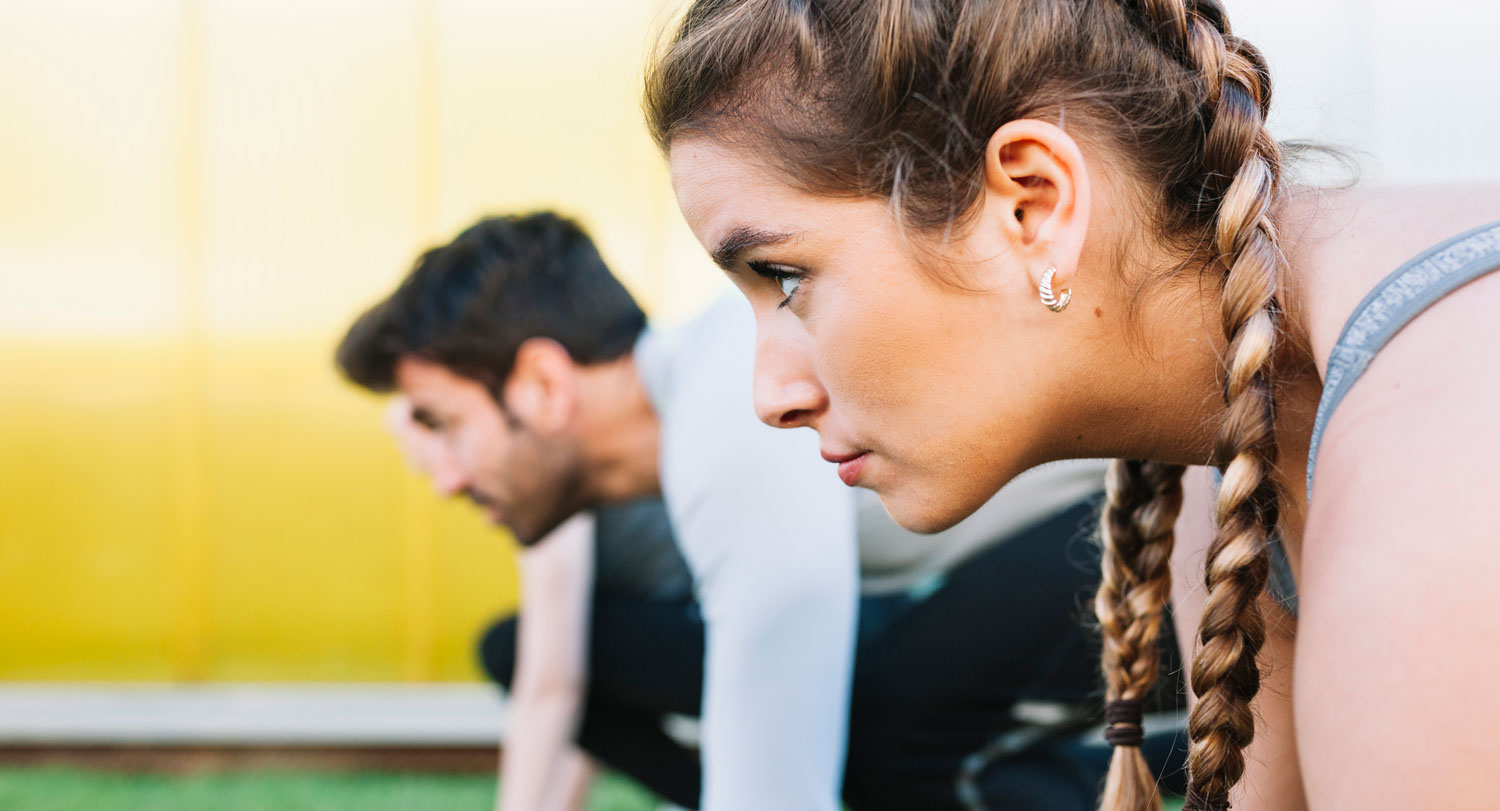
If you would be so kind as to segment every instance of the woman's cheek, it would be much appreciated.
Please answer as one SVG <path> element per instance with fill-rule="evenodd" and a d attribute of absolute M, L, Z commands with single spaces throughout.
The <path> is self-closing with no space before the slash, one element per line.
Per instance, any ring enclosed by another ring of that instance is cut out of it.
<path fill-rule="evenodd" d="M 838 371 L 832 382 L 848 407 L 870 419 L 885 422 L 898 415 L 916 369 L 913 359 L 905 356 L 899 345 L 892 345 L 881 331 L 863 331 L 863 340 L 853 338 L 840 342 L 841 356 L 835 365 Z"/>

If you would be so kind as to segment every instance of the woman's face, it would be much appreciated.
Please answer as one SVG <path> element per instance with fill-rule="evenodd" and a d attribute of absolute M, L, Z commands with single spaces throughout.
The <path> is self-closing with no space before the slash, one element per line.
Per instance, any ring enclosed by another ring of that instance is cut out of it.
<path fill-rule="evenodd" d="M 669 160 L 678 201 L 694 234 L 748 298 L 756 314 L 755 408 L 763 421 L 778 427 L 812 426 L 820 433 L 824 457 L 837 464 L 844 483 L 874 489 L 896 521 L 919 532 L 940 530 L 967 516 L 1016 474 L 1053 456 L 1048 409 L 1061 396 L 1045 342 L 1048 316 L 1024 267 L 1002 238 L 982 226 L 940 248 L 929 238 L 902 234 L 887 201 L 828 198 L 798 191 L 739 151 L 705 138 L 685 138 L 673 144 Z"/>

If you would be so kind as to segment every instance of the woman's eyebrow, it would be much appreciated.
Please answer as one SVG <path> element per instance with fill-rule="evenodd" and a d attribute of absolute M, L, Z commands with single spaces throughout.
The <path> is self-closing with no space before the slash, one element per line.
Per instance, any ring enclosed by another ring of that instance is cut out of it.
<path fill-rule="evenodd" d="M 718 266 L 727 271 L 732 271 L 737 264 L 740 256 L 746 251 L 756 247 L 784 242 L 793 239 L 797 235 L 789 233 L 765 231 L 743 226 L 731 230 L 710 253 L 712 259 Z"/>

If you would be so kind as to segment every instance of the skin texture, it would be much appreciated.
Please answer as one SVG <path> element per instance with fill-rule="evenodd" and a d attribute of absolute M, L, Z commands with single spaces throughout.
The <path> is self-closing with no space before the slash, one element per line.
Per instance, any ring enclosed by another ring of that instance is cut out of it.
<path fill-rule="evenodd" d="M 919 531 L 950 526 L 1016 473 L 1039 462 L 1082 456 L 1141 458 L 1181 464 L 1213 463 L 1212 430 L 1223 414 L 1219 380 L 1223 349 L 1217 285 L 1158 249 L 1127 179 L 1108 175 L 1110 161 L 1042 122 L 1011 122 L 990 138 L 979 209 L 948 237 L 901 232 L 886 200 L 833 199 L 806 193 L 744 152 L 700 136 L 673 142 L 669 158 L 679 202 L 693 231 L 712 254 L 735 232 L 781 232 L 795 237 L 750 249 L 725 267 L 757 312 L 756 408 L 768 424 L 816 427 L 829 454 L 868 452 L 858 484 L 877 490 L 896 520 Z M 1287 257 L 1284 357 L 1277 357 L 1277 483 L 1284 493 L 1281 525 L 1302 589 L 1302 619 L 1294 631 L 1273 621 L 1261 659 L 1266 689 L 1253 705 L 1263 731 L 1247 751 L 1249 779 L 1235 790 L 1236 809 L 1299 808 L 1343 808 L 1486 807 L 1500 791 L 1500 778 L 1489 765 L 1500 704 L 1483 686 L 1500 663 L 1500 608 L 1485 574 L 1495 571 L 1500 515 L 1488 507 L 1500 441 L 1493 417 L 1500 399 L 1493 348 L 1500 345 L 1500 275 L 1485 276 L 1434 307 L 1392 341 L 1341 407 L 1325 435 L 1312 508 L 1302 491 L 1308 440 L 1327 356 L 1355 303 L 1386 274 L 1434 242 L 1500 217 L 1500 189 L 1490 186 L 1328 193 L 1296 190 L 1282 203 L 1280 248 Z M 1173 559 L 1195 564 L 1177 582 L 1178 617 L 1195 623 L 1208 532 L 1184 532 Z M 1073 292 L 1070 309 L 1054 315 L 1037 301 L 1036 284 L 1048 265 L 1059 268 L 1055 287 Z M 743 260 L 787 265 L 799 279 L 765 279 Z"/>

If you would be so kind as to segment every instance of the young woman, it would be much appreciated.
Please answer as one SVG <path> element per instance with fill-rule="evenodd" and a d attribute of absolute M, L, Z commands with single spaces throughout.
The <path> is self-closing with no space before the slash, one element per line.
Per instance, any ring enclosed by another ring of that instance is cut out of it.
<path fill-rule="evenodd" d="M 1103 797 L 1105 809 L 1155 808 L 1157 793 L 1137 749 L 1139 698 L 1157 677 L 1157 640 L 1169 592 L 1191 628 L 1179 629 L 1193 657 L 1189 809 L 1343 809 L 1488 807 L 1499 794 L 1499 697 L 1485 686 L 1500 665 L 1500 514 L 1490 504 L 1500 452 L 1500 273 L 1500 189 L 1491 187 L 1318 191 L 1285 180 L 1286 151 L 1264 129 L 1272 89 L 1262 54 L 1235 35 L 1216 0 L 699 0 L 648 73 L 646 111 L 690 226 L 755 306 L 759 331 L 755 399 L 761 418 L 782 427 L 814 426 L 844 482 L 873 488 L 902 525 L 930 532 L 958 521 L 1019 472 L 1052 459 L 1118 457 L 1109 477 L 1103 582 L 1097 596 L 1114 761 Z M 1219 476 L 1183 476 L 1186 465 L 1214 465 Z"/>

